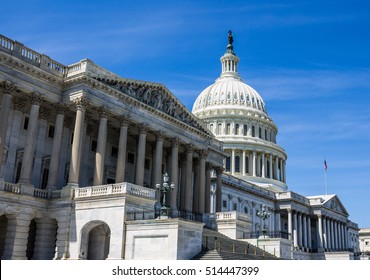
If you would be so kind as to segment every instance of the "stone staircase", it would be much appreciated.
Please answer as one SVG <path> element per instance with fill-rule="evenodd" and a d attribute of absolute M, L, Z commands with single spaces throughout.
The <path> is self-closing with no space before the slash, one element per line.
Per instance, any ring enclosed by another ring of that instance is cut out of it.
<path fill-rule="evenodd" d="M 216 231 L 209 229 L 205 228 L 203 229 L 202 246 L 202 252 L 191 259 L 196 260 L 269 260 L 278 259 L 277 257 L 247 242 L 239 240 L 235 240 L 228 237 Z"/>

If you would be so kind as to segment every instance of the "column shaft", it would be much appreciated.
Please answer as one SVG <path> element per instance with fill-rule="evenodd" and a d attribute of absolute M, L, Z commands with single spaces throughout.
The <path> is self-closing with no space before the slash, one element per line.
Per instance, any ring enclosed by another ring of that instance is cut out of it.
<path fill-rule="evenodd" d="M 3 162 L 4 148 L 6 139 L 6 135 L 8 124 L 8 120 L 11 102 L 13 97 L 9 94 L 4 93 L 2 102 L 1 106 L 0 117 L 0 169 L 0 178 L 1 178 L 3 174 L 2 173 L 3 167 L 2 169 Z"/>
<path fill-rule="evenodd" d="M 55 128 L 51 157 L 49 170 L 49 174 L 47 186 L 48 189 L 56 189 L 57 187 L 56 185 L 58 176 L 61 147 L 63 135 L 64 121 L 64 114 L 60 112 L 59 112 L 56 117 Z"/>
<path fill-rule="evenodd" d="M 205 181 L 206 169 L 206 162 L 207 152 L 203 150 L 200 152 L 199 179 L 199 190 L 198 195 L 199 193 L 198 209 L 199 213 L 203 214 L 204 213 L 205 213 L 205 192 L 206 185 L 205 187 L 206 179 Z"/>
<path fill-rule="evenodd" d="M 31 177 L 33 164 L 33 160 L 36 144 L 36 140 L 38 129 L 38 125 L 39 121 L 38 118 L 40 106 L 39 103 L 33 103 L 31 106 L 31 110 L 29 120 L 28 132 L 23 157 L 23 161 L 22 165 L 20 178 L 20 182 L 24 184 L 31 184 Z"/>
<path fill-rule="evenodd" d="M 124 182 L 125 178 L 126 155 L 127 151 L 127 142 L 128 126 L 128 122 L 126 121 L 122 121 L 121 123 L 119 140 L 118 155 L 117 160 L 116 179 L 116 183 L 119 183 Z"/>
<path fill-rule="evenodd" d="M 158 133 L 157 134 L 156 144 L 155 155 L 154 176 L 154 184 L 162 184 L 162 170 L 163 150 L 163 146 L 164 134 L 160 132 Z M 156 199 L 159 203 L 161 194 L 159 191 L 156 191 Z"/>
<path fill-rule="evenodd" d="M 216 212 L 221 212 L 222 210 L 222 168 L 220 167 L 216 169 L 217 182 L 216 191 Z"/>
<path fill-rule="evenodd" d="M 175 188 L 171 191 L 170 200 L 170 205 L 171 211 L 177 211 L 178 207 L 177 206 L 177 195 L 179 186 L 178 183 L 178 153 L 179 141 L 178 139 L 174 139 L 172 143 L 171 160 L 171 174 L 170 183 L 174 183 L 175 184 Z"/>
<path fill-rule="evenodd" d="M 138 144 L 137 155 L 136 171 L 135 178 L 135 184 L 141 186 L 143 186 L 144 180 L 144 169 L 145 159 L 146 139 L 146 131 L 145 129 L 141 129 L 140 131 Z"/>

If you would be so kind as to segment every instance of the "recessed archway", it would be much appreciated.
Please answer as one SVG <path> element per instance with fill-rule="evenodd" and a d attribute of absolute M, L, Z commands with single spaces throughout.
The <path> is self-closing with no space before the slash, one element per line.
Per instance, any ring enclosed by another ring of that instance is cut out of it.
<path fill-rule="evenodd" d="M 110 245 L 110 229 L 108 225 L 102 221 L 91 221 L 82 228 L 81 234 L 80 259 L 95 260 L 103 260 L 107 258 L 109 253 Z"/>

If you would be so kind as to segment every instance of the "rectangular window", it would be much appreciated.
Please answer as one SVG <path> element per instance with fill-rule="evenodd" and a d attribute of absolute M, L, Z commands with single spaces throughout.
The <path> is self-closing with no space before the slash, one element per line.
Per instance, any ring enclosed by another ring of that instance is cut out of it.
<path fill-rule="evenodd" d="M 225 200 L 223 200 L 222 204 L 223 202 L 223 208 L 227 208 L 227 201 Z"/>
<path fill-rule="evenodd" d="M 26 130 L 28 129 L 29 122 L 29 118 L 30 117 L 26 116 L 25 115 L 23 125 L 23 129 Z"/>
<path fill-rule="evenodd" d="M 91 141 L 91 146 L 90 150 L 93 152 L 96 152 L 97 146 L 97 140 L 93 139 Z"/>
<path fill-rule="evenodd" d="M 150 170 L 150 164 L 151 160 L 147 158 L 145 160 L 144 167 L 145 169 Z"/>
<path fill-rule="evenodd" d="M 112 144 L 111 151 L 111 157 L 114 158 L 118 158 L 118 147 L 113 145 Z"/>
<path fill-rule="evenodd" d="M 233 211 L 237 211 L 237 204 L 235 203 L 233 203 Z"/>
<path fill-rule="evenodd" d="M 130 152 L 128 152 L 127 157 L 127 161 L 128 163 L 133 164 L 135 163 L 135 154 Z"/>
<path fill-rule="evenodd" d="M 55 128 L 55 126 L 53 125 L 49 125 L 48 133 L 48 137 L 50 138 L 54 138 Z"/>

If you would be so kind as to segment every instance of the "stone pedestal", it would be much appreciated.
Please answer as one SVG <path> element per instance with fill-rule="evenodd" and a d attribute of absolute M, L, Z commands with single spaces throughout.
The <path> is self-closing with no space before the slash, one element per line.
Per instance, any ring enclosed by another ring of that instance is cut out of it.
<path fill-rule="evenodd" d="M 222 212 L 216 213 L 217 231 L 233 239 L 241 239 L 244 237 L 242 233 L 251 231 L 251 223 L 250 218 L 246 215 L 234 211 L 232 212 Z"/>
<path fill-rule="evenodd" d="M 155 260 L 161 259 L 172 260 L 185 260 L 190 259 L 201 251 L 202 241 L 202 232 L 204 224 L 202 223 L 190 221 L 186 221 L 179 219 L 161 219 L 159 220 L 129 221 L 126 222 L 126 240 L 125 259 L 129 259 L 142 260 L 146 259 Z"/>

